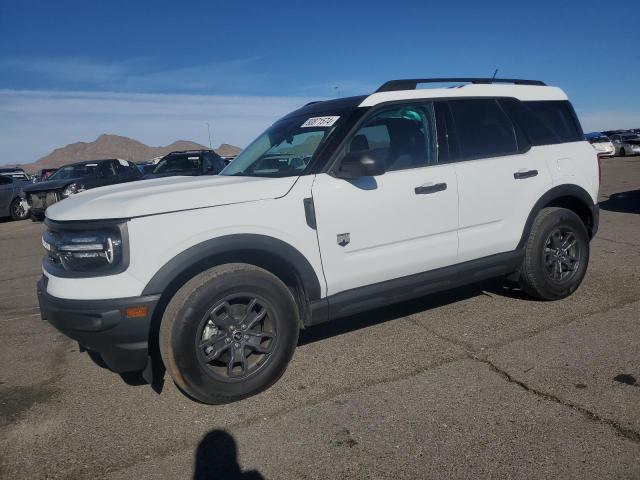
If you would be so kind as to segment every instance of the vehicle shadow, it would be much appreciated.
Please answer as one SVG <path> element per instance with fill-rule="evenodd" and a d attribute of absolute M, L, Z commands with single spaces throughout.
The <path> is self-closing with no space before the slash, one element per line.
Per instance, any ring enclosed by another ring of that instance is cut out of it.
<path fill-rule="evenodd" d="M 238 464 L 237 455 L 237 446 L 235 440 L 228 432 L 221 430 L 212 430 L 204 436 L 198 445 L 195 454 L 193 478 L 195 480 L 265 480 L 265 477 L 255 470 L 247 471 L 243 472 Z"/>
<path fill-rule="evenodd" d="M 317 325 L 301 330 L 298 342 L 300 346 L 390 321 L 471 298 L 481 295 L 496 295 L 528 301 L 536 301 L 517 288 L 509 286 L 502 277 L 445 291 L 428 295 L 420 298 L 399 303 Z"/>
<path fill-rule="evenodd" d="M 640 214 L 640 190 L 632 190 L 628 191 L 615 193 L 609 196 L 608 199 L 599 203 L 600 208 L 603 210 L 622 213 L 627 213 Z"/>

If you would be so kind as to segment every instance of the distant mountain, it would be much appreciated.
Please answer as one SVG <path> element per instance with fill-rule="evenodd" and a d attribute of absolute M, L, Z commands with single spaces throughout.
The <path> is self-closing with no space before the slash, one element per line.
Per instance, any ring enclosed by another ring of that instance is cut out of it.
<path fill-rule="evenodd" d="M 179 140 L 163 147 L 152 147 L 133 139 L 122 136 L 107 134 L 102 134 L 94 142 L 78 142 L 57 149 L 33 163 L 23 166 L 26 170 L 33 171 L 43 168 L 53 168 L 83 160 L 95 160 L 105 158 L 120 158 L 136 162 L 148 160 L 177 150 L 206 149 L 207 147 L 191 141 Z M 240 148 L 227 144 L 223 144 L 215 151 L 222 156 L 233 156 L 240 152 Z"/>
<path fill-rule="evenodd" d="M 218 148 L 214 149 L 219 156 L 226 157 L 235 157 L 243 150 L 240 148 L 229 144 L 223 143 Z"/>

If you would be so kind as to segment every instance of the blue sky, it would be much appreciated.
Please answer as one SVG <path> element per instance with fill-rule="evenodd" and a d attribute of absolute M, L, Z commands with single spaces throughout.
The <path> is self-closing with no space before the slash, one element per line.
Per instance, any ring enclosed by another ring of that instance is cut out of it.
<path fill-rule="evenodd" d="M 212 124 L 214 145 L 225 142 L 243 146 L 279 116 L 312 99 L 368 93 L 390 78 L 425 76 L 489 76 L 499 67 L 499 76 L 540 79 L 563 88 L 571 98 L 586 130 L 640 126 L 640 30 L 629 19 L 640 14 L 637 1 L 610 2 L 574 1 L 481 2 L 464 0 L 453 2 L 402 1 L 325 2 L 265 1 L 225 2 L 112 1 L 57 1 L 0 0 L 0 163 L 31 162 L 55 148 L 76 141 L 90 141 L 102 133 L 126 135 L 155 146 L 186 138 L 208 144 L 206 122 Z"/>

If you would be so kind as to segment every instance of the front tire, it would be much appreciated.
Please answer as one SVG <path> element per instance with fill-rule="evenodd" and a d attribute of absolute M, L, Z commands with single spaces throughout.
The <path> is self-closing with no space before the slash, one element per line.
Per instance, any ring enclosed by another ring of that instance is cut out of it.
<path fill-rule="evenodd" d="M 284 372 L 296 347 L 299 329 L 298 309 L 290 291 L 278 278 L 266 270 L 250 265 L 237 263 L 219 266 L 197 275 L 177 291 L 165 310 L 159 334 L 160 351 L 166 368 L 179 388 L 195 399 L 208 404 L 216 404 L 233 402 L 261 392 L 276 382 Z"/>
<path fill-rule="evenodd" d="M 568 297 L 577 289 L 586 274 L 589 258 L 589 237 L 584 223 L 573 211 L 562 208 L 551 207 L 542 209 L 535 218 L 525 248 L 525 257 L 522 264 L 519 282 L 522 289 L 533 297 L 544 300 L 556 300 Z"/>

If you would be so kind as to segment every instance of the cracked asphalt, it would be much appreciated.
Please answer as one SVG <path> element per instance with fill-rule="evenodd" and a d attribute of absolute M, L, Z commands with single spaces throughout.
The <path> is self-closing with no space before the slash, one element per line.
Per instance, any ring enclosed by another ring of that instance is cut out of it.
<path fill-rule="evenodd" d="M 282 379 L 267 392 L 238 403 L 211 407 L 190 401 L 167 379 L 160 393 L 97 367 L 74 343 L 40 320 L 35 291 L 41 255 L 40 237 L 43 226 L 29 222 L 0 222 L 0 478 L 244 478 L 248 479 L 403 478 L 576 478 L 640 478 L 640 184 L 640 157 L 604 159 L 600 232 L 593 241 L 590 267 L 584 283 L 572 297 L 560 302 L 536 302 L 494 280 L 317 326 L 302 333 L 294 359 Z"/>

